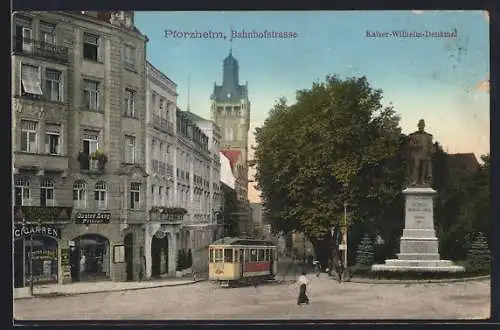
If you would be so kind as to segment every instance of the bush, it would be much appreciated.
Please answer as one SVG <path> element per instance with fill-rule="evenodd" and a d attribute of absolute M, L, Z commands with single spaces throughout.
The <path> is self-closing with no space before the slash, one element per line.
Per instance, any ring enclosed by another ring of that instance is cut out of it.
<path fill-rule="evenodd" d="M 478 235 L 471 245 L 468 251 L 467 255 L 467 259 L 465 265 L 468 271 L 489 270 L 491 265 L 491 256 L 490 251 L 488 247 L 488 243 L 485 237 L 481 232 Z"/>
<path fill-rule="evenodd" d="M 356 260 L 356 264 L 357 268 L 369 268 L 374 262 L 374 256 L 375 254 L 373 241 L 368 234 L 365 234 L 358 247 Z"/>
<path fill-rule="evenodd" d="M 184 250 L 178 250 L 177 256 L 177 260 L 176 271 L 181 271 L 185 269 L 186 259 Z"/>
<path fill-rule="evenodd" d="M 187 254 L 186 261 L 186 268 L 188 268 L 192 267 L 193 263 L 193 260 L 192 253 L 191 249 L 189 249 Z"/>

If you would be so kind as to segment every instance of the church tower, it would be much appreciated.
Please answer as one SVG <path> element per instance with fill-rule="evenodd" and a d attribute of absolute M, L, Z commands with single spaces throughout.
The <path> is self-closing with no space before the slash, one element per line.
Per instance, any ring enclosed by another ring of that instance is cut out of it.
<path fill-rule="evenodd" d="M 238 198 L 248 204 L 248 135 L 250 123 L 250 102 L 248 96 L 248 84 L 240 85 L 239 80 L 239 65 L 231 50 L 223 62 L 223 74 L 222 85 L 218 85 L 214 82 L 214 88 L 211 97 L 211 115 L 212 119 L 220 129 L 221 133 L 220 149 L 229 158 L 236 181 L 235 187 Z"/>

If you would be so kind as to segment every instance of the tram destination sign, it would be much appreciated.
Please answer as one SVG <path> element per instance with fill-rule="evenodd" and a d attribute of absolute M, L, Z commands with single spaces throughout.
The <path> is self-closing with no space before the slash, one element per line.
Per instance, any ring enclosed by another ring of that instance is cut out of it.
<path fill-rule="evenodd" d="M 32 235 L 45 236 L 51 237 L 56 239 L 60 238 L 60 229 L 58 228 L 45 225 L 28 224 L 26 225 L 19 225 L 14 227 L 14 239 L 24 238 L 28 238 Z"/>
<path fill-rule="evenodd" d="M 107 213 L 99 212 L 97 213 L 80 213 L 76 214 L 76 223 L 79 224 L 86 224 L 84 225 L 93 224 L 108 224 L 110 221 L 111 217 L 111 213 Z"/>

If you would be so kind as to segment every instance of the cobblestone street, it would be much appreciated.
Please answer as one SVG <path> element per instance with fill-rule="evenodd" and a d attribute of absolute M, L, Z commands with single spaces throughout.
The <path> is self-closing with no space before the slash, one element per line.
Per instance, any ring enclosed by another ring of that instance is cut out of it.
<path fill-rule="evenodd" d="M 310 287 L 309 296 L 312 302 L 307 306 L 296 306 L 297 288 L 295 284 L 265 284 L 257 286 L 234 288 L 218 288 L 211 282 L 202 282 L 187 286 L 155 288 L 132 291 L 88 294 L 69 297 L 23 299 L 14 301 L 14 317 L 19 320 L 138 320 L 209 319 L 214 320 L 241 319 L 480 319 L 489 317 L 490 307 L 490 280 L 465 282 L 430 284 L 385 284 L 337 283 L 323 274 L 320 278 L 311 276 L 312 281 Z"/>

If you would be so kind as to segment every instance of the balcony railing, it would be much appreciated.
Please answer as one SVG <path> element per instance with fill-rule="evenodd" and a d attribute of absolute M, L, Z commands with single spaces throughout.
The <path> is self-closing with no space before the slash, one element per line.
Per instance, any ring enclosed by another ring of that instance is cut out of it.
<path fill-rule="evenodd" d="M 161 118 L 161 117 L 157 115 L 153 115 L 153 127 L 157 128 L 157 129 L 169 134 L 173 134 L 173 123 L 168 121 L 167 119 Z"/>
<path fill-rule="evenodd" d="M 33 39 L 23 38 L 19 36 L 14 37 L 13 51 L 16 53 L 28 54 L 33 56 L 45 58 L 65 63 L 69 61 L 69 50 L 67 47 L 59 46 Z"/>

